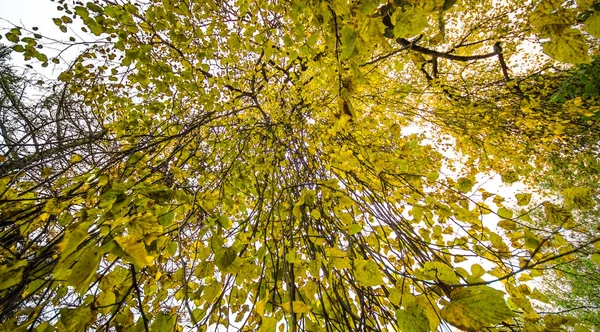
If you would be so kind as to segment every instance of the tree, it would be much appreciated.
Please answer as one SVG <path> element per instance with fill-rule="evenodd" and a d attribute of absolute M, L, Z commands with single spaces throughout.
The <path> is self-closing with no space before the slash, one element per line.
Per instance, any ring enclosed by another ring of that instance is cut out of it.
<path fill-rule="evenodd" d="M 93 40 L 70 39 L 64 46 L 89 45 L 61 75 L 45 103 L 13 102 L 6 112 L 34 125 L 20 126 L 5 136 L 0 174 L 0 321 L 4 329 L 110 330 L 163 331 L 228 327 L 245 330 L 369 330 L 434 331 L 452 326 L 465 330 L 540 330 L 577 324 L 571 316 L 539 315 L 531 301 L 546 298 L 527 282 L 585 253 L 594 254 L 600 238 L 581 227 L 573 215 L 586 206 L 546 201 L 535 207 L 527 191 L 508 198 L 480 189 L 475 177 L 482 172 L 499 172 L 507 184 L 520 180 L 535 185 L 539 174 L 561 175 L 547 171 L 572 155 L 584 161 L 597 154 L 597 98 L 572 99 L 558 89 L 576 63 L 590 63 L 597 50 L 598 16 L 595 3 L 545 0 L 536 3 L 479 1 L 237 1 L 194 2 L 167 0 L 148 2 L 59 2 L 58 28 L 71 36 L 78 21 Z M 16 26 L 4 34 L 14 50 L 45 66 L 62 60 L 45 54 L 43 33 Z M 583 202 L 596 191 L 570 191 L 572 201 Z M 540 47 L 540 52 L 523 52 L 526 43 Z M 407 132 L 416 123 L 421 133 Z M 13 87 L 8 87 L 5 96 L 15 95 Z"/>

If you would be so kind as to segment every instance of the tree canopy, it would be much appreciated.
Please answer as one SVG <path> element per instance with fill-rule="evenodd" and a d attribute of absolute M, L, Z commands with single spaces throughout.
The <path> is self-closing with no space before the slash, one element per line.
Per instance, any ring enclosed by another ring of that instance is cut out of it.
<path fill-rule="evenodd" d="M 544 280 L 570 280 L 563 275 L 579 265 L 596 272 L 600 259 L 596 198 L 599 180 L 600 102 L 600 3 L 590 0 L 493 1 L 419 0 L 220 0 L 80 1 L 58 0 L 54 24 L 67 37 L 59 41 L 36 27 L 14 26 L 3 32 L 4 42 L 33 66 L 63 66 L 56 80 L 19 75 L 8 63 L 8 47 L 0 48 L 0 131 L 0 331 L 219 331 L 225 329 L 248 331 L 397 331 L 420 332 L 457 329 L 469 331 L 545 331 L 588 328 L 568 302 L 552 303 L 553 287 L 539 287 Z M 80 52 L 74 61 L 48 49 L 77 48 Z M 489 189 L 484 179 L 501 178 L 502 185 Z"/>

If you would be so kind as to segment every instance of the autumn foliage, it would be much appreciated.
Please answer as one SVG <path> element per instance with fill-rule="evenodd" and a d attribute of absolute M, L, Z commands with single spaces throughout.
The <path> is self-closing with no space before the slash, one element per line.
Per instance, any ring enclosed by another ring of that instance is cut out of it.
<path fill-rule="evenodd" d="M 554 302 L 548 280 L 559 283 L 573 264 L 585 264 L 592 275 L 600 262 L 597 213 L 600 67 L 599 62 L 600 6 L 596 1 L 310 0 L 199 1 L 177 0 L 79 2 L 59 0 L 54 22 L 66 37 L 61 48 L 78 47 L 81 51 L 73 61 L 47 51 L 51 40 L 38 28 L 15 26 L 3 32 L 4 42 L 33 66 L 63 66 L 58 79 L 35 82 L 19 76 L 3 58 L 1 71 L 0 208 L 0 331 L 223 331 L 389 331 L 547 331 L 590 328 L 589 322 L 563 302 Z M 33 88 L 42 98 L 24 98 Z"/>

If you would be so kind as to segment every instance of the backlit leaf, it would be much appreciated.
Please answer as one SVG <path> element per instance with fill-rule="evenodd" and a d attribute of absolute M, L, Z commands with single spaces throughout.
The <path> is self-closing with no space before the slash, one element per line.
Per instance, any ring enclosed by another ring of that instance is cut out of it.
<path fill-rule="evenodd" d="M 542 44 L 544 52 L 556 60 L 569 63 L 584 63 L 589 62 L 588 50 L 589 48 L 587 43 L 586 43 L 582 34 L 579 30 L 571 29 L 560 34 L 553 36 L 550 41 Z"/>
<path fill-rule="evenodd" d="M 487 286 L 477 286 L 460 288 L 453 291 L 450 296 L 451 301 L 441 310 L 441 316 L 452 325 L 458 328 L 466 330 L 479 330 L 487 326 L 492 326 L 512 317 L 513 313 L 508 307 L 504 299 L 504 293 L 500 291 Z"/>
<path fill-rule="evenodd" d="M 356 279 L 364 286 L 377 286 L 383 284 L 382 276 L 377 263 L 371 260 L 355 259 L 353 263 L 354 265 L 354 274 Z"/>

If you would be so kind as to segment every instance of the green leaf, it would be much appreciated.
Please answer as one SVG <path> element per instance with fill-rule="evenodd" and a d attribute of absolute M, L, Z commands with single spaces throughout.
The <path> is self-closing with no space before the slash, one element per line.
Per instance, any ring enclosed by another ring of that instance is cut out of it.
<path fill-rule="evenodd" d="M 430 328 L 430 323 L 427 315 L 425 311 L 415 302 L 411 302 L 406 305 L 404 310 L 399 310 L 395 311 L 395 314 L 400 331 L 407 332 L 428 332 Z"/>
<path fill-rule="evenodd" d="M 473 264 L 470 269 L 471 269 L 471 271 L 472 277 L 476 279 L 481 277 L 486 273 L 485 269 L 482 268 L 481 265 L 477 264 Z"/>
<path fill-rule="evenodd" d="M 83 19 L 85 19 L 89 17 L 89 13 L 87 9 L 87 8 L 80 6 L 76 6 L 74 9 L 75 13 Z"/>
<path fill-rule="evenodd" d="M 100 248 L 93 245 L 85 249 L 84 249 L 79 258 L 71 270 L 71 272 L 67 280 L 69 284 L 74 286 L 77 291 L 84 294 L 89 285 L 90 280 L 97 270 L 102 254 Z"/>
<path fill-rule="evenodd" d="M 418 34 L 429 25 L 428 23 L 427 16 L 422 12 L 420 10 L 408 7 L 405 7 L 405 9 L 398 8 L 393 14 L 392 19 L 394 26 L 393 32 L 395 38 L 409 38 L 414 36 Z"/>
<path fill-rule="evenodd" d="M 444 11 L 448 10 L 453 7 L 457 0 L 445 0 L 443 5 L 443 9 Z"/>
<path fill-rule="evenodd" d="M 356 41 L 358 36 L 358 32 L 353 29 L 348 25 L 344 25 L 342 29 L 342 36 L 341 38 L 342 48 L 340 56 L 340 60 L 346 60 L 350 58 L 354 55 L 356 46 Z"/>
<path fill-rule="evenodd" d="M 478 331 L 488 326 L 492 326 L 512 317 L 513 313 L 509 308 L 506 303 L 503 292 L 487 286 L 476 286 L 474 287 L 466 287 L 453 290 L 450 296 L 451 301 L 442 309 L 441 314 L 442 318 L 454 326 L 460 329 Z"/>
<path fill-rule="evenodd" d="M 177 315 L 173 314 L 168 314 L 163 312 L 159 312 L 155 317 L 154 320 L 150 326 L 150 331 L 155 332 L 170 332 L 176 330 Z"/>
<path fill-rule="evenodd" d="M 551 303 L 551 300 L 544 294 L 537 289 L 534 289 L 530 295 L 528 296 L 531 298 L 540 301 L 544 303 Z"/>
<path fill-rule="evenodd" d="M 83 160 L 82 156 L 81 156 L 77 154 L 73 154 L 75 155 L 71 156 L 71 162 L 73 163 L 77 163 L 81 161 L 82 160 Z"/>
<path fill-rule="evenodd" d="M 69 227 L 65 233 L 62 241 L 58 246 L 59 251 L 60 251 L 63 258 L 68 256 L 72 253 L 77 250 L 78 246 L 84 241 L 87 236 L 88 223 L 76 223 Z"/>
<path fill-rule="evenodd" d="M 271 332 L 276 331 L 278 321 L 276 318 L 270 317 L 263 317 L 261 323 L 260 327 L 257 332 Z"/>
<path fill-rule="evenodd" d="M 320 220 L 321 218 L 321 213 L 317 210 L 312 210 L 310 214 L 312 218 L 314 218 L 316 220 Z"/>
<path fill-rule="evenodd" d="M 349 226 L 348 233 L 350 235 L 354 235 L 361 232 L 362 228 L 362 225 L 354 223 Z"/>
<path fill-rule="evenodd" d="M 474 184 L 472 180 L 463 177 L 458 179 L 455 185 L 455 188 L 462 193 L 466 193 L 470 192 Z"/>
<path fill-rule="evenodd" d="M 92 317 L 91 307 L 87 306 L 83 306 L 73 309 L 65 308 L 60 310 L 60 318 L 56 326 L 58 331 L 66 331 L 70 332 L 85 331 L 88 324 L 91 321 Z"/>
<path fill-rule="evenodd" d="M 86 7 L 94 12 L 99 13 L 97 14 L 101 14 L 104 12 L 103 8 L 92 2 L 87 2 L 86 5 Z"/>
<path fill-rule="evenodd" d="M 27 261 L 22 260 L 11 263 L 12 264 L 4 264 L 0 266 L 0 291 L 11 287 L 20 283 L 22 278 L 23 269 L 27 265 Z"/>
<path fill-rule="evenodd" d="M 12 49 L 16 52 L 22 53 L 25 52 L 25 47 L 21 45 L 16 45 L 12 46 Z"/>
<path fill-rule="evenodd" d="M 224 248 L 220 247 L 222 248 L 212 249 L 214 250 L 215 258 L 215 264 L 220 270 L 224 270 L 228 268 L 235 260 L 237 256 L 237 252 L 234 249 L 230 248 Z"/>

